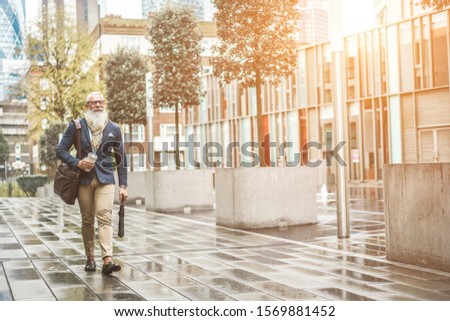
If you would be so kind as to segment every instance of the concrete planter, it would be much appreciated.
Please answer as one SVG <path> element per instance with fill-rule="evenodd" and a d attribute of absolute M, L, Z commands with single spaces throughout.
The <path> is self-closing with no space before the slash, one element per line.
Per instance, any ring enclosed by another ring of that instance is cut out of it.
<path fill-rule="evenodd" d="M 53 189 L 53 181 L 50 183 L 48 183 L 43 186 L 37 188 L 37 196 L 40 197 L 52 197 L 55 195 Z"/>
<path fill-rule="evenodd" d="M 386 228 L 386 254 L 388 259 L 401 262 L 450 272 L 450 163 L 435 163 L 431 164 L 408 164 L 384 165 L 385 216 Z"/>
<path fill-rule="evenodd" d="M 127 180 L 128 184 L 127 189 L 129 196 L 125 204 L 131 204 L 144 203 L 145 197 L 146 175 L 149 172 L 145 171 L 134 171 L 132 172 L 128 172 L 128 176 Z M 118 195 L 119 187 L 117 172 L 115 174 L 116 190 L 114 196 L 114 201 L 116 204 L 119 203 Z"/>
<path fill-rule="evenodd" d="M 214 206 L 213 173 L 211 170 L 188 170 L 148 172 L 145 173 L 145 199 L 146 209 L 159 212 L 186 212 L 198 210 L 212 210 Z"/>
<path fill-rule="evenodd" d="M 262 168 L 257 167 L 253 168 L 216 169 L 216 221 L 217 225 L 235 228 L 261 228 L 317 223 L 317 211 L 316 194 L 319 184 L 319 173 L 317 168 L 301 167 L 284 168 L 276 167 L 268 167 Z"/>

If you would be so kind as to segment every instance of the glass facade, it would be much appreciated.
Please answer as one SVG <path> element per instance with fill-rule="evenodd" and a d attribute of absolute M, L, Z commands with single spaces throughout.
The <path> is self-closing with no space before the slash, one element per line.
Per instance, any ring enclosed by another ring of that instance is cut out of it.
<path fill-rule="evenodd" d="M 345 37 L 345 84 L 349 126 L 350 176 L 352 180 L 383 180 L 383 164 L 388 163 L 438 162 L 450 162 L 449 33 L 449 10 L 441 12 L 431 12 L 394 23 L 383 25 L 369 31 Z M 274 167 L 281 158 L 294 165 L 303 165 L 326 157 L 326 150 L 308 147 L 308 142 L 317 142 L 325 146 L 332 140 L 328 133 L 333 132 L 333 111 L 331 97 L 331 55 L 329 42 L 300 48 L 297 69 L 277 85 L 265 80 L 262 89 L 262 129 L 276 145 L 266 149 Z M 207 138 L 212 128 L 227 135 L 227 141 L 243 143 L 257 138 L 256 114 L 254 110 L 254 89 L 242 89 L 236 82 L 220 89 L 212 74 L 204 75 L 208 85 L 205 103 L 201 109 L 193 109 L 186 113 L 189 131 Z M 222 166 L 238 166 L 244 155 L 233 153 L 233 162 Z M 277 147 L 284 143 L 293 144 L 284 150 Z M 334 170 L 331 166 L 327 171 L 327 182 Z M 301 162 L 292 162 L 298 154 Z"/>
<path fill-rule="evenodd" d="M 25 21 L 24 18 L 24 2 L 19 0 L 0 0 L 0 101 L 4 101 L 8 99 L 8 88 L 19 80 L 25 71 L 24 38 L 23 30 Z"/>

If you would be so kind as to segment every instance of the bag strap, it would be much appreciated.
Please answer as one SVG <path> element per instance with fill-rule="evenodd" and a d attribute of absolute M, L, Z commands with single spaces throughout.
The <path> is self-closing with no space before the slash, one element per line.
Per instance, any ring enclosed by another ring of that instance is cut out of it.
<path fill-rule="evenodd" d="M 75 141 L 75 147 L 77 151 L 77 158 L 80 159 L 81 159 L 81 126 L 80 119 L 74 119 L 73 121 L 75 125 L 76 130 Z"/>

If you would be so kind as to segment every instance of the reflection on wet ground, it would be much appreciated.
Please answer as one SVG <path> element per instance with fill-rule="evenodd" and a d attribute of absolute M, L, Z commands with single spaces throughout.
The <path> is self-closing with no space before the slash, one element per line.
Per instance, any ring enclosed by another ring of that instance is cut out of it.
<path fill-rule="evenodd" d="M 319 203 L 319 223 L 311 225 L 243 231 L 215 226 L 214 212 L 171 215 L 146 212 L 138 208 L 127 208 L 125 238 L 114 237 L 115 260 L 122 265 L 122 271 L 111 277 L 102 276 L 99 267 L 95 273 L 85 273 L 80 217 L 76 206 L 64 206 L 56 199 L 23 198 L 19 199 L 0 199 L 0 300 L 90 300 L 118 300 L 122 301 L 159 300 L 181 301 L 186 300 L 386 300 L 450 300 L 450 273 L 397 263 L 385 259 L 385 245 L 382 189 L 377 186 L 365 187 L 351 186 L 350 239 L 336 238 L 336 211 L 334 203 Z M 118 218 L 114 216 L 114 229 L 116 233 Z M 97 258 L 97 265 L 101 267 L 101 259 Z M 97 243 L 96 252 L 101 254 Z"/>

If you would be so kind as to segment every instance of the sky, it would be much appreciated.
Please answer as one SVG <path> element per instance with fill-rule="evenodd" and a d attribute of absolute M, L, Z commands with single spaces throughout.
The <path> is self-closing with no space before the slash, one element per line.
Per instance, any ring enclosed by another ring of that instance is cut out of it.
<path fill-rule="evenodd" d="M 342 10 L 343 16 L 343 31 L 344 35 L 352 34 L 370 29 L 374 26 L 373 12 L 373 0 L 341 0 L 343 6 Z M 141 0 L 101 0 L 107 2 L 106 14 L 119 14 L 124 18 L 138 19 L 141 18 Z M 35 18 L 38 10 L 39 3 L 41 3 L 41 0 L 26 0 L 27 8 L 27 18 Z M 126 6 L 124 6 L 124 2 L 126 2 Z"/>
<path fill-rule="evenodd" d="M 368 30 L 375 26 L 375 20 L 373 16 L 373 0 L 341 0 L 343 7 L 342 6 L 343 34 L 345 35 L 352 34 Z"/>

